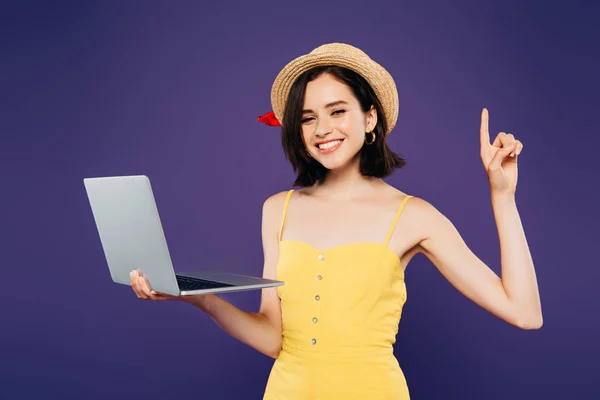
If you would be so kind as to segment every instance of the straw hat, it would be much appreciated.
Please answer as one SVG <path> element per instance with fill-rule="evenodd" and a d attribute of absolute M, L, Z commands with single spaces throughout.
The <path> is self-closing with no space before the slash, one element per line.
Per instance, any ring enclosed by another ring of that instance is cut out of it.
<path fill-rule="evenodd" d="M 351 45 L 340 43 L 331 43 L 317 47 L 308 54 L 299 57 L 290 62 L 280 71 L 273 84 L 271 94 L 271 101 L 275 117 L 281 122 L 288 95 L 292 85 L 301 74 L 314 67 L 331 65 L 343 67 L 350 69 L 364 77 L 374 90 L 384 110 L 387 126 L 386 137 L 390 132 L 397 122 L 399 104 L 397 88 L 391 75 L 379 64 L 374 61 L 361 50 Z"/>

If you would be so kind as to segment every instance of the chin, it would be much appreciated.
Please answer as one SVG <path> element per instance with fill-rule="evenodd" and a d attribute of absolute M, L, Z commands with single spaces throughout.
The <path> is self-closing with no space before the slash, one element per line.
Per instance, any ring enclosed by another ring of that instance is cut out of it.
<path fill-rule="evenodd" d="M 331 171 L 339 169 L 345 166 L 345 163 L 329 162 L 325 162 L 327 163 L 321 163 L 326 169 Z"/>
<path fill-rule="evenodd" d="M 326 169 L 331 170 L 335 170 L 347 167 L 354 161 L 356 157 L 340 156 L 342 157 L 329 157 L 322 159 L 318 160 Z"/>

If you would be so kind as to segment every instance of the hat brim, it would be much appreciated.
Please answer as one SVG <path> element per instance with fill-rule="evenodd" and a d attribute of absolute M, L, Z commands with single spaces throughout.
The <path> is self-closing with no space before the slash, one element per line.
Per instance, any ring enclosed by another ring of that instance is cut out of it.
<path fill-rule="evenodd" d="M 271 92 L 271 101 L 274 113 L 277 119 L 283 124 L 283 117 L 288 95 L 293 84 L 301 74 L 315 67 L 332 65 L 347 68 L 357 73 L 366 79 L 373 89 L 383 108 L 387 125 L 386 137 L 395 126 L 398 116 L 399 103 L 397 90 L 394 80 L 387 70 L 367 56 L 362 57 L 343 53 L 336 51 L 329 52 L 311 53 L 299 57 L 290 62 L 280 71 L 273 84 Z"/>

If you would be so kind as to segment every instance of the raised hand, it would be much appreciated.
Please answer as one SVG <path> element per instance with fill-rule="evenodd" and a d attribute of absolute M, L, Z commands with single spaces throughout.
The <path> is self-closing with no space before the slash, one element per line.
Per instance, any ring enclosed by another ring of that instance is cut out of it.
<path fill-rule="evenodd" d="M 492 194 L 514 194 L 516 189 L 518 175 L 517 166 L 518 155 L 522 152 L 523 144 L 510 133 L 500 132 L 492 143 L 490 143 L 488 110 L 484 108 L 481 115 L 480 138 L 480 155 L 486 171 Z"/>

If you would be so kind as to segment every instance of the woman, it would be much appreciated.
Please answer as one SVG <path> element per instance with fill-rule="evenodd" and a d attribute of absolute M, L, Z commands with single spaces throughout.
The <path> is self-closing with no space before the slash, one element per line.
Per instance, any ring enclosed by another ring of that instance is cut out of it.
<path fill-rule="evenodd" d="M 488 175 L 492 201 L 501 247 L 502 280 L 470 251 L 451 222 L 428 202 L 395 189 L 381 180 L 406 163 L 390 150 L 385 140 L 395 125 L 398 113 L 398 97 L 394 81 L 387 71 L 360 50 L 345 44 L 334 43 L 322 46 L 288 64 L 275 79 L 271 96 L 274 111 L 258 119 L 270 125 L 281 125 L 284 152 L 298 174 L 295 184 L 301 189 L 277 193 L 264 202 L 262 226 L 265 278 L 284 280 L 285 286 L 263 290 L 260 310 L 256 313 L 244 312 L 215 295 L 176 297 L 152 292 L 147 282 L 136 270 L 131 273 L 131 285 L 139 298 L 156 300 L 175 299 L 191 303 L 206 313 L 229 334 L 265 354 L 276 359 L 265 392 L 264 399 L 410 399 L 403 372 L 392 352 L 406 294 L 404 272 L 411 258 L 418 253 L 426 255 L 453 286 L 474 302 L 506 322 L 523 329 L 539 329 L 542 324 L 541 307 L 534 268 L 516 206 L 517 159 L 524 146 L 510 134 L 499 133 L 490 144 L 487 109 L 482 111 L 480 134 L 481 158 Z"/>

